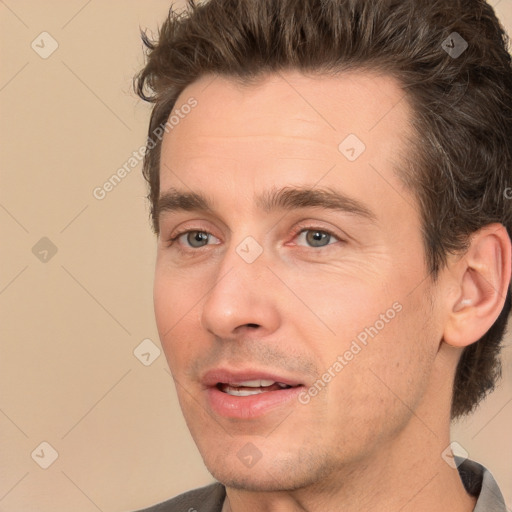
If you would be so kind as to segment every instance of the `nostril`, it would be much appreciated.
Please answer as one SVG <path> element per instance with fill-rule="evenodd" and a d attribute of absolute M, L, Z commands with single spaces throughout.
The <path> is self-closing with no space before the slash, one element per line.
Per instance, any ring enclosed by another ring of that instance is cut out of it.
<path fill-rule="evenodd" d="M 245 325 L 248 325 L 246 326 L 252 328 L 256 328 L 261 327 L 258 324 L 250 323 Z"/>

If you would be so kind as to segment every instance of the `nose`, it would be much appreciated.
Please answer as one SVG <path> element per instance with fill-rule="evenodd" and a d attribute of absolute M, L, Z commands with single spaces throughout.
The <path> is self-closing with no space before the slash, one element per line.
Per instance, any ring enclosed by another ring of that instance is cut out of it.
<path fill-rule="evenodd" d="M 256 261 L 248 263 L 233 248 L 224 258 L 216 274 L 216 280 L 206 297 L 201 312 L 201 321 L 203 328 L 221 339 L 237 339 L 248 334 L 262 336 L 269 335 L 278 329 L 280 324 L 279 300 L 277 296 L 275 278 L 268 267 L 263 253 Z"/>

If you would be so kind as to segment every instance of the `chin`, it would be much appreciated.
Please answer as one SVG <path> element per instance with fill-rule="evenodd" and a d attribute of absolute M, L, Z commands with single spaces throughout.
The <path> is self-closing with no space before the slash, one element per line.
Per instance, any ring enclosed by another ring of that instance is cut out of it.
<path fill-rule="evenodd" d="M 334 464 L 328 457 L 302 453 L 298 450 L 294 453 L 286 456 L 274 454 L 271 460 L 265 460 L 264 456 L 251 468 L 245 467 L 236 456 L 227 453 L 201 453 L 204 462 L 208 470 L 217 481 L 230 488 L 252 492 L 277 492 L 281 491 L 288 492 L 299 490 L 319 483 L 332 473 Z"/>
<path fill-rule="evenodd" d="M 294 491 L 306 487 L 313 482 L 300 478 L 297 474 L 290 473 L 286 474 L 282 472 L 277 473 L 275 477 L 270 473 L 261 470 L 256 471 L 252 474 L 238 474 L 234 471 L 230 471 L 225 468 L 217 471 L 213 468 L 207 467 L 213 477 L 227 487 L 250 492 L 277 492 L 281 491 L 288 492 Z"/>

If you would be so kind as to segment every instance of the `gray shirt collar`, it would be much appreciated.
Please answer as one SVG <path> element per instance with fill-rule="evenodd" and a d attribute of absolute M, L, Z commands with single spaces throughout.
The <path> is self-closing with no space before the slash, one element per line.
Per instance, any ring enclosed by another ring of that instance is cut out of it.
<path fill-rule="evenodd" d="M 455 459 L 461 479 L 465 488 L 469 494 L 477 497 L 477 502 L 473 512 L 507 512 L 507 510 L 503 496 L 495 480 L 490 471 L 480 464 L 469 459 L 465 459 L 455 456 Z"/>

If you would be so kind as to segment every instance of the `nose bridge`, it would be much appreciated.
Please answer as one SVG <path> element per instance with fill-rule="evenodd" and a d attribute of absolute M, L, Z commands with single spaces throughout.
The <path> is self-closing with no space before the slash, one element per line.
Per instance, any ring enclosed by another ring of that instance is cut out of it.
<path fill-rule="evenodd" d="M 225 281 L 224 285 L 227 287 L 233 286 L 235 288 L 246 286 L 248 293 L 253 286 L 259 284 L 265 277 L 265 273 L 269 271 L 266 267 L 268 261 L 264 254 L 263 246 L 252 236 L 247 236 L 239 242 L 230 244 L 219 267 L 218 278 L 217 282 L 220 286 L 220 280 Z"/>
<path fill-rule="evenodd" d="M 268 275 L 267 263 L 262 246 L 252 237 L 246 237 L 238 245 L 229 248 L 219 266 L 216 281 L 207 294 L 204 301 L 201 314 L 203 326 L 212 333 L 223 338 L 230 338 L 245 325 L 258 326 L 265 331 L 271 331 L 278 327 L 278 306 L 273 295 L 272 290 L 268 285 Z"/>

